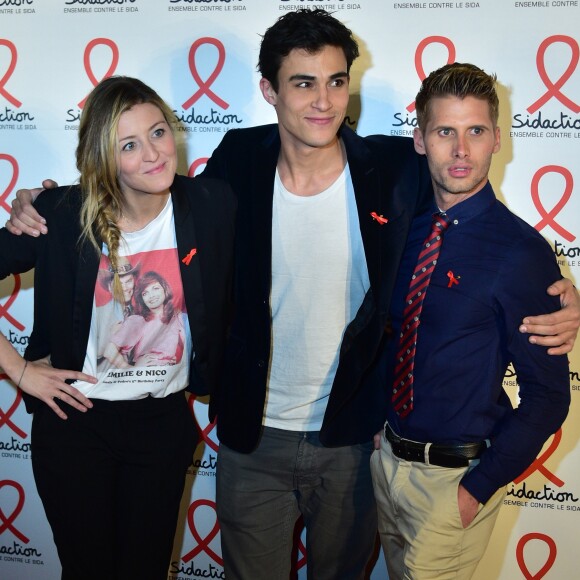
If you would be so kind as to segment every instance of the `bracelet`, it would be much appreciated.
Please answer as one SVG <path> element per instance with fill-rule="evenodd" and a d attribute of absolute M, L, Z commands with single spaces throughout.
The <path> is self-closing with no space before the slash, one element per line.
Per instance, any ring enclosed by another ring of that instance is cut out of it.
<path fill-rule="evenodd" d="M 28 360 L 25 360 L 25 364 L 19 380 L 17 386 L 19 389 L 23 376 L 28 364 Z"/>

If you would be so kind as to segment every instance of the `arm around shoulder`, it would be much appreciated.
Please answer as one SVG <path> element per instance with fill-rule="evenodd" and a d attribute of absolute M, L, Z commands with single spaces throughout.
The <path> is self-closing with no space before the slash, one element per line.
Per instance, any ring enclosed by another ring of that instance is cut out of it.
<path fill-rule="evenodd" d="M 25 189 L 21 189 L 17 191 L 16 196 L 12 203 L 12 208 L 10 217 L 6 224 L 7 229 L 14 235 L 19 235 L 24 234 L 36 237 L 47 233 L 46 220 L 36 210 L 33 204 L 40 193 L 45 189 L 52 189 L 57 187 L 58 185 L 55 181 L 48 179 L 43 181 L 43 188 Z"/>
<path fill-rule="evenodd" d="M 574 346 L 580 325 L 580 295 L 570 279 L 563 278 L 554 282 L 545 290 L 550 296 L 559 296 L 561 309 L 548 314 L 533 316 L 526 316 L 519 328 L 520 332 L 530 334 L 529 340 L 531 343 L 550 347 L 547 353 L 551 355 L 559 355 L 571 352 Z"/>

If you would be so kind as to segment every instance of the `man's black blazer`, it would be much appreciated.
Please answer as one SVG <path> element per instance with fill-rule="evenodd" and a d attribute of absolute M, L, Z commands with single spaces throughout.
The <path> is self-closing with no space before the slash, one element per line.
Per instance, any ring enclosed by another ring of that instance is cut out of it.
<path fill-rule="evenodd" d="M 381 136 L 362 138 L 344 126 L 339 134 L 345 146 L 354 188 L 370 282 L 370 289 L 356 317 L 347 327 L 341 347 L 339 363 L 320 434 L 322 442 L 328 446 L 348 445 L 369 441 L 381 427 L 386 411 L 385 386 L 365 379 L 385 334 L 390 301 L 399 263 L 413 216 L 426 207 L 433 194 L 425 159 L 416 154 L 411 139 Z M 257 445 L 261 431 L 271 348 L 271 322 L 270 307 L 272 214 L 274 179 L 280 147 L 280 139 L 277 124 L 229 131 L 208 162 L 202 176 L 224 178 L 232 187 L 238 198 L 235 241 L 234 317 L 226 353 L 224 374 L 219 393 L 215 393 L 210 404 L 210 417 L 217 415 L 218 436 L 227 446 L 242 452 L 249 452 Z M 374 218 L 373 214 L 388 219 L 386 223 Z"/>

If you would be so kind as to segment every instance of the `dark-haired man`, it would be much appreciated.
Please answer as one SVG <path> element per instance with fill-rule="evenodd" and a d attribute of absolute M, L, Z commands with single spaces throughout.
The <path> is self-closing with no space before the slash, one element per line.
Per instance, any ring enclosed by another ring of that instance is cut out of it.
<path fill-rule="evenodd" d="M 304 518 L 309 579 L 362 579 L 374 545 L 377 523 L 369 466 L 373 437 L 384 419 L 384 396 L 381 389 L 360 382 L 383 336 L 392 284 L 409 220 L 431 196 L 427 168 L 414 153 L 411 141 L 382 137 L 362 139 L 343 125 L 349 98 L 349 71 L 359 49 L 349 29 L 323 10 L 302 10 L 284 15 L 264 34 L 259 55 L 260 87 L 264 99 L 276 109 L 278 124 L 228 132 L 210 159 L 203 175 L 226 178 L 238 194 L 235 309 L 222 390 L 211 405 L 218 415 L 218 434 L 221 442 L 217 476 L 217 504 L 226 574 L 230 578 L 288 578 L 295 524 L 300 514 Z"/>

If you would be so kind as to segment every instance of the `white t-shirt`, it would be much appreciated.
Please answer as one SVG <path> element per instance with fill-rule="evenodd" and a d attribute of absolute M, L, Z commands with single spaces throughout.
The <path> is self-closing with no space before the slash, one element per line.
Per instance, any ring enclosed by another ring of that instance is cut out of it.
<path fill-rule="evenodd" d="M 297 196 L 286 190 L 276 172 L 273 204 L 271 309 L 273 325 L 272 348 L 264 423 L 269 427 L 298 431 L 316 431 L 320 429 L 338 363 L 339 351 L 345 328 L 354 318 L 370 285 L 351 178 L 347 164 L 341 175 L 328 189 L 314 196 Z"/>
<path fill-rule="evenodd" d="M 170 197 L 167 204 L 157 217 L 139 231 L 124 234 L 119 250 L 119 272 L 126 291 L 124 305 L 114 301 L 110 289 L 111 272 L 107 246 L 103 246 L 94 298 L 90 330 L 83 372 L 98 378 L 98 384 L 77 381 L 74 386 L 88 397 L 109 400 L 133 400 L 151 396 L 160 398 L 184 389 L 188 384 L 192 347 L 177 253 L 172 202 Z"/>

